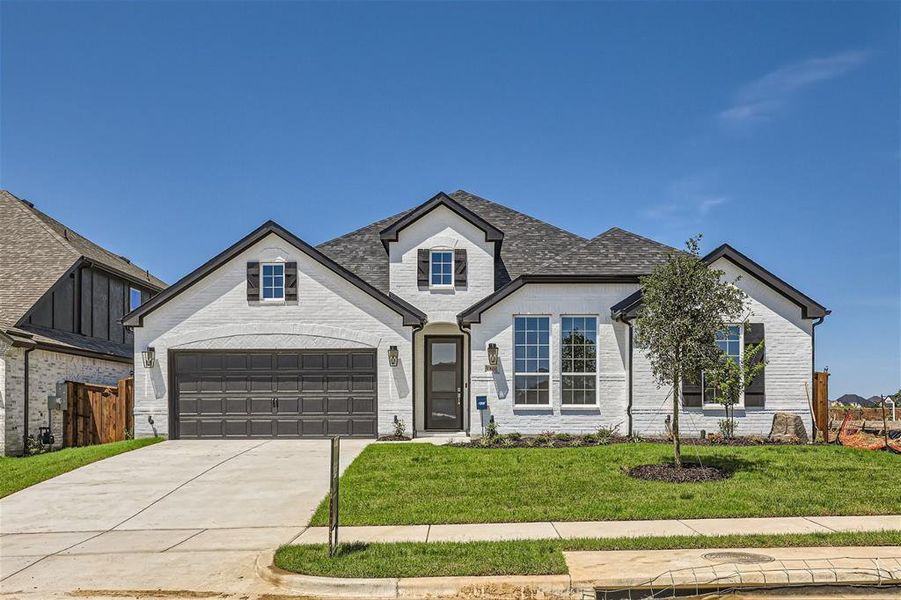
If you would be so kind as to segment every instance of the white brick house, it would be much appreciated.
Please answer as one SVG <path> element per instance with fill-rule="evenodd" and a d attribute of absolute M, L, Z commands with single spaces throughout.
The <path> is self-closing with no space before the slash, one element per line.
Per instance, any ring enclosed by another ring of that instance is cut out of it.
<path fill-rule="evenodd" d="M 112 386 L 132 373 L 133 335 L 121 323 L 122 316 L 165 286 L 163 282 L 129 261 L 98 246 L 9 192 L 0 190 L 0 453 L 7 455 L 23 454 L 27 437 L 38 438 L 42 427 L 48 427 L 57 447 L 63 444 L 63 413 L 59 410 L 50 410 L 47 399 L 58 394 L 57 384 L 70 381 Z"/>
<path fill-rule="evenodd" d="M 646 358 L 632 346 L 632 323 L 640 306 L 640 279 L 676 250 L 616 227 L 588 240 L 493 202 L 460 191 L 438 195 L 419 206 L 314 248 L 273 222 L 266 223 L 124 318 L 135 334 L 136 426 L 138 435 L 155 430 L 176 438 L 311 437 L 336 434 L 369 437 L 393 432 L 395 419 L 405 422 L 408 433 L 458 432 L 478 435 L 492 416 L 502 431 L 594 431 L 601 425 L 621 424 L 621 430 L 659 435 L 664 429 L 667 391 L 654 385 Z M 790 411 L 810 417 L 805 388 L 811 379 L 815 326 L 829 313 L 825 308 L 728 246 L 721 246 L 704 259 L 734 278 L 749 296 L 747 332 L 737 327 L 725 347 L 738 355 L 746 344 L 765 338 L 767 367 L 736 411 L 739 434 L 768 433 L 774 411 Z M 685 386 L 684 430 L 714 429 L 724 412 L 696 387 Z M 141 352 L 153 352 L 152 366 L 144 367 Z M 497 367 L 486 368 L 496 354 Z"/>

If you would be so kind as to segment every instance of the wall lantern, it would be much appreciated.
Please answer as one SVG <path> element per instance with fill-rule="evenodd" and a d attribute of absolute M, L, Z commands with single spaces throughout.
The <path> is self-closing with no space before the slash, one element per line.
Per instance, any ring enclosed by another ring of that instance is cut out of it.
<path fill-rule="evenodd" d="M 399 354 L 397 346 L 391 345 L 393 346 L 389 346 L 388 353 L 388 361 L 390 367 L 397 367 L 399 359 Z"/>
<path fill-rule="evenodd" d="M 499 352 L 496 344 L 492 342 L 488 344 L 487 350 L 488 364 L 485 369 L 488 371 L 496 372 L 498 367 Z"/>
<path fill-rule="evenodd" d="M 152 347 L 147 347 L 142 353 L 143 364 L 145 368 L 152 368 L 154 364 L 155 360 L 155 349 Z"/>

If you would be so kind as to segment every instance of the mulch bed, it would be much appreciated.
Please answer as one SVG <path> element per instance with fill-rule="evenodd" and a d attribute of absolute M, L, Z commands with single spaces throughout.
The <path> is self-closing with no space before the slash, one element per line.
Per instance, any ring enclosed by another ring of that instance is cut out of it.
<path fill-rule="evenodd" d="M 699 483 L 724 480 L 730 477 L 730 473 L 716 467 L 684 462 L 682 467 L 678 468 L 671 464 L 654 464 L 640 465 L 628 470 L 628 475 L 635 478 L 652 481 L 675 483 Z"/>
<path fill-rule="evenodd" d="M 412 438 L 408 436 L 386 435 L 377 437 L 377 441 L 410 441 Z"/>
<path fill-rule="evenodd" d="M 490 449 L 503 448 L 562 448 L 587 447 L 627 443 L 634 440 L 624 436 L 616 436 L 600 439 L 590 434 L 585 436 L 575 435 L 565 438 L 538 436 L 525 436 L 514 439 L 505 435 L 500 435 L 489 443 L 484 442 L 480 439 L 474 439 L 466 441 L 452 443 L 455 447 Z M 773 445 L 795 445 L 795 443 L 785 441 L 771 440 L 761 437 L 736 437 L 731 439 L 714 438 L 716 439 L 682 438 L 681 442 L 682 446 L 750 446 Z M 663 437 L 643 437 L 638 441 L 656 443 L 673 443 L 670 439 Z"/>

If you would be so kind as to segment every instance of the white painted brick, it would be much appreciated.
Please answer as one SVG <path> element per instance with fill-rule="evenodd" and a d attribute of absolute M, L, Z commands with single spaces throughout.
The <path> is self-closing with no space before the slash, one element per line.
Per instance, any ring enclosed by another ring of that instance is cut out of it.
<path fill-rule="evenodd" d="M 238 348 L 280 349 L 297 348 L 376 348 L 378 364 L 378 425 L 380 433 L 391 432 L 394 414 L 412 424 L 412 359 L 411 328 L 403 326 L 401 316 L 279 237 L 272 233 L 147 316 L 142 327 L 135 328 L 135 422 L 138 435 L 151 435 L 148 416 L 153 416 L 157 431 L 164 436 L 168 431 L 168 350 L 194 348 L 219 349 Z M 298 263 L 298 303 L 249 303 L 246 298 L 246 262 L 272 260 L 294 261 Z M 157 361 L 152 369 L 144 369 L 140 352 L 148 346 L 156 348 Z M 397 368 L 388 367 L 387 352 L 390 345 L 398 346 L 401 361 Z"/>
<path fill-rule="evenodd" d="M 484 232 L 442 205 L 428 213 L 401 231 L 396 242 L 392 242 L 389 247 L 390 262 L 389 267 L 391 291 L 412 304 L 427 314 L 429 322 L 445 322 L 456 323 L 456 315 L 494 291 L 494 242 L 486 242 Z M 419 289 L 417 285 L 417 251 L 421 248 L 433 249 L 440 248 L 467 249 L 467 286 L 461 289 L 443 290 Z"/>

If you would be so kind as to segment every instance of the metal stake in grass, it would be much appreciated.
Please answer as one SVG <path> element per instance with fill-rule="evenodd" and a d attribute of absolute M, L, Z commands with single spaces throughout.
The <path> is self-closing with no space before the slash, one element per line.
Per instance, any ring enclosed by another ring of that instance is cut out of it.
<path fill-rule="evenodd" d="M 340 440 L 339 436 L 333 436 L 331 441 L 330 480 L 329 509 L 329 557 L 334 557 L 336 553 L 338 542 L 339 514 L 339 460 Z"/>

